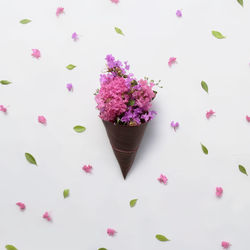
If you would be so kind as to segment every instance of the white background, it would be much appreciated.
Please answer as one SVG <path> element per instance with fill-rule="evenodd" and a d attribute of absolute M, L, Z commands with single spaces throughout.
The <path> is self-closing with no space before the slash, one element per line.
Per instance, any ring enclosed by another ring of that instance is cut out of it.
<path fill-rule="evenodd" d="M 96 250 L 102 246 L 110 250 L 220 250 L 222 240 L 232 242 L 231 250 L 249 250 L 250 211 L 250 179 L 238 171 L 238 165 L 243 164 L 250 174 L 250 124 L 246 122 L 245 116 L 250 114 L 250 54 L 249 43 L 250 4 L 247 0 L 243 9 L 235 0 L 122 0 L 117 6 L 108 0 L 61 1 L 49 0 L 0 0 L 0 80 L 7 79 L 14 83 L 7 86 L 0 85 L 0 104 L 8 107 L 8 115 L 0 113 L 0 249 L 4 250 L 6 244 L 13 244 L 20 250 Z M 159 90 L 153 106 L 158 114 L 148 127 L 132 169 L 124 181 L 97 112 L 93 94 L 99 85 L 99 75 L 105 68 L 105 56 L 110 53 L 122 61 L 128 60 L 132 70 L 138 78 L 146 76 L 156 80 L 162 79 L 163 88 Z M 29 165 L 24 156 L 25 151 L 35 156 L 38 166 Z M 227 37 L 219 41 L 211 35 L 211 30 L 218 30 Z M 215 186 L 224 187 L 224 195 L 220 200 L 215 197 Z M 79 124 L 88 128 L 83 134 L 74 133 L 73 127 Z M 85 164 L 90 164 L 94 167 L 91 175 L 84 173 L 81 168 Z M 41 218 L 45 211 L 50 211 L 53 220 L 52 224 Z M 156 181 L 162 172 L 169 180 L 166 186 Z M 40 49 L 42 55 L 39 60 L 31 57 L 32 49 Z M 155 234 L 163 234 L 172 241 L 160 242 L 155 239 Z M 15 204 L 18 200 L 24 202 L 28 208 L 22 213 Z M 37 115 L 44 115 L 47 119 L 47 126 L 37 123 Z M 216 112 L 216 116 L 207 121 L 205 114 L 210 108 Z M 169 126 L 172 120 L 181 123 L 177 133 Z M 55 13 L 58 6 L 65 7 L 65 14 L 57 18 Z M 199 86 L 202 79 L 209 85 L 209 95 Z M 167 63 L 170 56 L 176 57 L 178 63 L 169 68 Z M 108 227 L 113 228 L 118 232 L 115 237 L 109 237 L 106 232 Z M 71 35 L 74 31 L 81 35 L 78 42 L 72 42 Z M 70 198 L 64 199 L 62 193 L 65 188 L 70 188 Z M 135 208 L 129 208 L 129 200 L 139 198 Z M 204 144 L 209 150 L 208 156 L 202 153 L 200 143 Z M 27 17 L 33 21 L 25 26 L 18 22 Z M 70 82 L 74 85 L 74 92 L 68 92 L 65 85 Z M 125 36 L 118 35 L 114 30 L 115 25 L 122 29 Z M 65 68 L 70 63 L 78 66 L 71 72 Z M 176 9 L 182 9 L 183 17 L 179 18 L 175 16 Z"/>

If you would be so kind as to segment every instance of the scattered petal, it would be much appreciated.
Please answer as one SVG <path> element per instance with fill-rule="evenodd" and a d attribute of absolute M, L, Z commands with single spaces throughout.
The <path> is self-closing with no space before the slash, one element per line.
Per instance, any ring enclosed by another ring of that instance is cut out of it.
<path fill-rule="evenodd" d="M 62 7 L 58 7 L 56 11 L 56 16 L 58 16 L 64 13 L 64 8 Z"/>
<path fill-rule="evenodd" d="M 27 19 L 23 19 L 19 22 L 22 24 L 26 24 L 31 22 L 31 20 Z"/>
<path fill-rule="evenodd" d="M 38 116 L 38 122 L 42 124 L 46 125 L 47 121 L 45 117 L 43 116 Z"/>
<path fill-rule="evenodd" d="M 29 153 L 25 153 L 25 156 L 28 162 L 32 164 L 37 165 L 35 158 L 30 154 Z"/>
<path fill-rule="evenodd" d="M 63 194 L 64 198 L 70 197 L 69 196 L 70 190 L 69 189 L 65 189 L 63 192 Z"/>
<path fill-rule="evenodd" d="M 207 110 L 206 117 L 208 119 L 216 113 L 212 110 L 208 111 Z"/>
<path fill-rule="evenodd" d="M 229 242 L 223 241 L 222 240 L 221 245 L 224 249 L 228 249 L 229 248 L 231 244 Z"/>
<path fill-rule="evenodd" d="M 90 165 L 84 165 L 82 168 L 82 170 L 86 172 L 87 173 L 91 173 L 93 167 Z"/>
<path fill-rule="evenodd" d="M 118 4 L 119 2 L 119 0 L 111 0 L 112 3 Z"/>
<path fill-rule="evenodd" d="M 41 57 L 41 54 L 39 49 L 32 49 L 32 54 L 31 54 L 34 58 L 38 58 L 37 59 Z"/>
<path fill-rule="evenodd" d="M 178 17 L 182 17 L 182 13 L 181 10 L 177 10 L 176 13 L 177 18 Z"/>
<path fill-rule="evenodd" d="M 157 180 L 161 183 L 167 184 L 168 179 L 167 178 L 165 175 L 161 174 L 159 178 Z"/>
<path fill-rule="evenodd" d="M 107 230 L 107 234 L 110 236 L 114 236 L 117 232 L 113 229 L 109 228 Z"/>
<path fill-rule="evenodd" d="M 5 114 L 7 112 L 7 108 L 5 106 L 1 105 L 0 106 L 0 111 L 4 112 Z"/>
<path fill-rule="evenodd" d="M 7 80 L 1 80 L 0 83 L 3 85 L 7 85 L 11 84 L 11 82 Z"/>
<path fill-rule="evenodd" d="M 167 241 L 171 241 L 168 239 L 163 235 L 158 234 L 155 236 L 156 238 L 157 239 L 160 241 L 164 241 L 163 242 Z"/>
<path fill-rule="evenodd" d="M 171 127 L 174 128 L 175 132 L 176 130 L 179 126 L 179 123 L 177 122 L 172 121 L 171 123 Z"/>
<path fill-rule="evenodd" d="M 168 64 L 170 68 L 173 64 L 177 63 L 176 60 L 176 58 L 174 57 L 170 57 L 168 63 Z"/>
<path fill-rule="evenodd" d="M 216 196 L 220 198 L 222 196 L 223 192 L 223 188 L 221 187 L 216 187 Z"/>
<path fill-rule="evenodd" d="M 46 212 L 43 214 L 43 218 L 47 220 L 48 221 L 52 221 L 52 219 L 49 214 L 50 213 Z"/>
<path fill-rule="evenodd" d="M 246 118 L 247 122 L 250 122 L 250 116 L 247 115 Z"/>
<path fill-rule="evenodd" d="M 69 91 L 73 91 L 73 87 L 72 83 L 68 83 L 66 86 L 68 90 Z"/>
<path fill-rule="evenodd" d="M 72 35 L 72 39 L 75 41 L 77 41 L 79 38 L 77 33 L 75 31 Z"/>
<path fill-rule="evenodd" d="M 21 202 L 17 202 L 16 205 L 19 206 L 20 209 L 23 210 L 26 208 L 25 204 Z"/>
<path fill-rule="evenodd" d="M 115 30 L 118 34 L 123 35 L 124 35 L 124 34 L 120 28 L 116 27 L 115 26 Z"/>

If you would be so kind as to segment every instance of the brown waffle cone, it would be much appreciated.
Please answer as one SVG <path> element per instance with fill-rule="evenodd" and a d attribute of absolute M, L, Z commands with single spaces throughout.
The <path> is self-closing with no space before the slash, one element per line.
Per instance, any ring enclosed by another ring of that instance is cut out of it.
<path fill-rule="evenodd" d="M 112 122 L 104 121 L 103 121 L 108 137 L 114 153 L 120 166 L 124 179 L 125 179 L 133 163 L 138 149 L 144 133 L 147 123 L 144 123 L 138 126 L 128 126 L 113 124 Z"/>

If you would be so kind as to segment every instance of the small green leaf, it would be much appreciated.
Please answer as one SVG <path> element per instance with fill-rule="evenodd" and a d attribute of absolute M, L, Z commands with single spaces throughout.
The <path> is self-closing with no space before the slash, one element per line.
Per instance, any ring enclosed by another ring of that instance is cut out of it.
<path fill-rule="evenodd" d="M 17 248 L 12 245 L 7 245 L 4 247 L 8 250 L 19 250 Z"/>
<path fill-rule="evenodd" d="M 6 85 L 11 84 L 11 82 L 7 80 L 1 80 L 0 82 L 2 85 Z"/>
<path fill-rule="evenodd" d="M 105 248 L 100 248 L 97 250 L 108 250 Z"/>
<path fill-rule="evenodd" d="M 30 154 L 29 153 L 25 153 L 25 156 L 28 162 L 32 164 L 37 165 L 35 158 Z"/>
<path fill-rule="evenodd" d="M 71 64 L 69 64 L 66 68 L 70 70 L 74 69 L 76 66 Z"/>
<path fill-rule="evenodd" d="M 26 24 L 31 22 L 32 21 L 28 19 L 24 19 L 19 22 L 22 24 Z"/>
<path fill-rule="evenodd" d="M 85 127 L 78 125 L 76 125 L 73 129 L 78 133 L 84 132 L 86 129 Z"/>
<path fill-rule="evenodd" d="M 115 26 L 115 30 L 118 34 L 123 35 L 124 35 L 124 34 L 120 28 L 116 27 Z"/>
<path fill-rule="evenodd" d="M 130 100 L 128 103 L 129 106 L 133 106 L 135 104 L 135 100 Z"/>
<path fill-rule="evenodd" d="M 71 191 L 69 189 L 65 189 L 63 192 L 63 194 L 64 198 L 65 198 L 69 197 L 69 193 Z"/>
<path fill-rule="evenodd" d="M 202 151 L 205 152 L 203 153 L 207 155 L 208 153 L 208 149 L 202 144 L 201 143 Z"/>
<path fill-rule="evenodd" d="M 134 199 L 130 201 L 130 206 L 131 208 L 135 206 L 137 202 L 138 199 Z"/>
<path fill-rule="evenodd" d="M 241 172 L 246 175 L 248 175 L 246 170 L 244 166 L 240 165 L 239 164 L 239 168 L 240 172 Z"/>
<path fill-rule="evenodd" d="M 205 81 L 201 81 L 201 85 L 204 90 L 208 93 L 208 86 L 206 82 Z"/>
<path fill-rule="evenodd" d="M 168 239 L 163 235 L 158 234 L 155 236 L 157 240 L 158 239 L 160 241 L 171 241 Z"/>
<path fill-rule="evenodd" d="M 243 0 L 237 0 L 239 4 L 243 7 Z"/>
<path fill-rule="evenodd" d="M 212 31 L 212 35 L 218 39 L 222 39 L 227 38 L 220 33 L 221 32 L 216 31 Z"/>

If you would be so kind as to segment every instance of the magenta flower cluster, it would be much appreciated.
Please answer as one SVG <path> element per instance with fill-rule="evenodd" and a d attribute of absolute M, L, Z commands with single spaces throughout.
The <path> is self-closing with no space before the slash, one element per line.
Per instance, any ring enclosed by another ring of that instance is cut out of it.
<path fill-rule="evenodd" d="M 100 112 L 100 118 L 104 120 L 120 124 L 132 126 L 137 126 L 150 120 L 156 115 L 156 111 L 150 111 L 151 106 L 151 102 L 154 98 L 157 92 L 152 89 L 154 85 L 153 81 L 148 82 L 148 79 L 141 79 L 137 81 L 133 74 L 128 72 L 130 67 L 127 62 L 122 63 L 121 61 L 117 60 L 111 55 L 107 55 L 105 59 L 107 63 L 107 72 L 100 75 L 100 80 L 101 86 L 95 94 L 95 99 L 97 103 L 97 108 Z"/>

